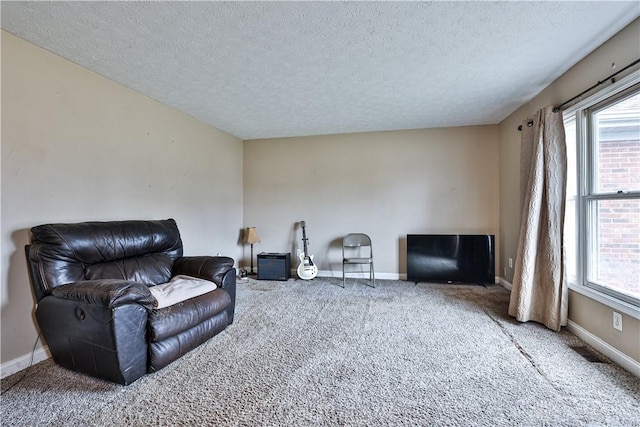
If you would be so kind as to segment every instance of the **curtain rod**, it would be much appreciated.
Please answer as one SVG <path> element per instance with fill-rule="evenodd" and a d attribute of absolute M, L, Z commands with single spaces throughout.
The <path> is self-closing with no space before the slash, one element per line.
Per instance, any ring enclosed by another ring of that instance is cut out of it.
<path fill-rule="evenodd" d="M 603 79 L 599 81 L 595 84 L 577 95 L 553 108 L 553 112 L 557 112 L 561 110 L 562 107 L 566 105 L 579 98 L 590 91 L 603 84 L 610 80 L 614 83 L 615 81 L 614 77 L 623 72 L 637 64 L 640 63 L 640 59 L 636 60 L 620 70 Z M 526 125 L 530 128 L 533 124 L 533 120 L 529 120 Z M 517 130 L 522 131 L 522 125 L 519 125 Z"/>

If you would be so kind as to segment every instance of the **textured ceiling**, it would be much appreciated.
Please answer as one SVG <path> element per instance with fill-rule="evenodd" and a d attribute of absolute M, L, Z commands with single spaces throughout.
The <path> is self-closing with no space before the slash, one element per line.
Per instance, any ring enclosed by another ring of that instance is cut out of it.
<path fill-rule="evenodd" d="M 248 139 L 498 123 L 640 14 L 640 1 L 535 2 L 67 2 L 1 2 L 1 28 L 87 68 L 238 137 Z"/>

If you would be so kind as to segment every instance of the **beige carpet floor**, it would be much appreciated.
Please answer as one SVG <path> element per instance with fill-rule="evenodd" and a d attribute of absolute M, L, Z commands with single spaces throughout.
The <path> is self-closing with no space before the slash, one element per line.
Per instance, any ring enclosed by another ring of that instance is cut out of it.
<path fill-rule="evenodd" d="M 586 345 L 566 330 L 556 334 L 535 323 L 519 324 L 507 315 L 509 292 L 498 286 L 445 285 L 379 280 L 375 289 L 358 280 L 350 280 L 344 290 L 339 286 L 341 279 L 316 279 L 312 281 L 251 281 L 238 285 L 236 322 L 219 335 L 157 373 L 143 377 L 128 387 L 111 384 L 60 368 L 48 360 L 32 367 L 18 384 L 25 371 L 2 380 L 1 421 L 2 426 L 354 426 L 640 426 L 640 380 L 614 364 L 591 362 L 570 347 Z"/>

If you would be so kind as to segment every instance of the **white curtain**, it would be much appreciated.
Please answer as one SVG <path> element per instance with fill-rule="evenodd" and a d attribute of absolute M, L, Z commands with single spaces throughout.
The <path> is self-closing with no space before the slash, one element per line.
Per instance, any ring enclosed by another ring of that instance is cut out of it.
<path fill-rule="evenodd" d="M 565 204 L 567 163 L 564 127 L 561 112 L 554 113 L 552 105 L 538 111 L 530 127 L 525 121 L 522 126 L 521 169 L 521 221 L 512 292 L 510 297 L 509 314 L 521 322 L 534 321 L 542 324 L 555 331 L 566 325 L 567 317 L 567 299 L 566 276 L 564 265 L 563 233 Z"/>

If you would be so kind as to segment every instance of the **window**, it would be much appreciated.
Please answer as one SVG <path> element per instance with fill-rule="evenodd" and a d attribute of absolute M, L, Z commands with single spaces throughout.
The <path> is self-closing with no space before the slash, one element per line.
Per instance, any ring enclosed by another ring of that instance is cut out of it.
<path fill-rule="evenodd" d="M 640 307 L 640 74 L 636 73 L 633 77 L 611 87 L 565 112 L 564 117 L 567 143 L 568 165 L 565 234 L 567 261 L 567 274 L 570 285 L 584 286 L 633 305 Z"/>

